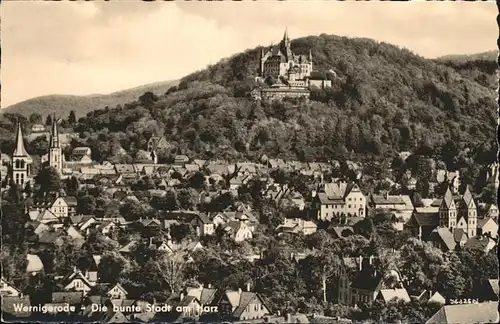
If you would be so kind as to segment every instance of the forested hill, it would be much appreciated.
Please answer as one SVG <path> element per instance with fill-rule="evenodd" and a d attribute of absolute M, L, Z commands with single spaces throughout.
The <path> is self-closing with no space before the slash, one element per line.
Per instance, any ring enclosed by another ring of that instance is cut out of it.
<path fill-rule="evenodd" d="M 165 135 L 175 148 L 171 151 L 159 153 L 161 161 L 181 152 L 191 157 L 241 159 L 257 159 L 262 155 L 307 161 L 342 158 L 381 158 L 419 146 L 425 152 L 438 152 L 441 147 L 452 156 L 469 148 L 474 152 L 495 152 L 496 111 L 495 94 L 496 85 L 495 62 L 491 62 L 492 71 L 473 64 L 467 70 L 456 68 L 436 60 L 425 59 L 405 49 L 367 39 L 355 39 L 325 35 L 292 40 L 292 51 L 304 54 L 311 48 L 315 71 L 324 72 L 333 69 L 339 77 L 334 79 L 332 88 L 325 91 L 314 90 L 310 101 L 286 100 L 280 103 L 261 103 L 252 101 L 247 93 L 253 88 L 261 47 L 246 51 L 183 78 L 177 87 L 173 87 L 163 96 L 144 96 L 139 100 L 114 109 L 96 111 L 81 119 L 77 128 L 82 134 L 82 142 L 90 146 L 96 159 L 124 160 L 123 155 L 118 156 L 120 146 L 126 149 L 133 159 L 136 152 L 145 149 L 147 140 L 152 134 Z"/>
<path fill-rule="evenodd" d="M 145 85 L 115 92 L 108 94 L 89 95 L 85 96 L 65 95 L 49 95 L 32 98 L 1 109 L 0 113 L 18 113 L 28 117 L 33 113 L 40 113 L 44 118 L 49 114 L 55 113 L 58 116 L 67 117 L 72 109 L 78 117 L 84 116 L 89 112 L 97 109 L 101 109 L 107 106 L 112 107 L 132 101 L 136 99 L 146 91 L 150 91 L 156 94 L 163 94 L 170 87 L 177 84 L 177 81 L 165 81 Z"/>

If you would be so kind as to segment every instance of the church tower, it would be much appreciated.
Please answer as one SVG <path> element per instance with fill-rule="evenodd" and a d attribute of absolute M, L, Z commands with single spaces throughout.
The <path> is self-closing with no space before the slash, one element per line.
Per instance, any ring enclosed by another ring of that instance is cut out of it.
<path fill-rule="evenodd" d="M 50 139 L 49 154 L 49 166 L 54 167 L 60 174 L 62 171 L 62 167 L 63 161 L 62 156 L 62 152 L 59 141 L 59 137 L 56 118 L 54 113 L 52 121 L 52 130 Z"/>
<path fill-rule="evenodd" d="M 29 181 L 29 176 L 31 171 L 31 167 L 32 159 L 25 149 L 21 123 L 18 123 L 16 138 L 16 144 L 15 149 L 13 153 L 12 164 L 12 178 L 16 184 L 24 188 L 25 184 Z"/>
<path fill-rule="evenodd" d="M 457 210 L 455 202 L 451 191 L 449 187 L 448 187 L 440 206 L 439 210 L 440 226 L 448 227 L 451 230 L 456 227 L 457 223 Z"/>
<path fill-rule="evenodd" d="M 477 207 L 474 201 L 474 199 L 468 185 L 467 185 L 464 193 L 462 197 L 463 201 L 463 209 L 462 213 L 467 221 L 467 233 L 469 238 L 474 237 L 477 231 Z"/>

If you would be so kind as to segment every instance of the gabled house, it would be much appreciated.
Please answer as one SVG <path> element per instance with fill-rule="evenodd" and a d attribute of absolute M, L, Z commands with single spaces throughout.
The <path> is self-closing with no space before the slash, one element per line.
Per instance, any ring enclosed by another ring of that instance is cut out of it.
<path fill-rule="evenodd" d="M 343 214 L 347 216 L 355 216 L 364 217 L 366 208 L 366 198 L 359 188 L 357 184 L 344 182 L 340 181 L 340 182 L 327 183 L 322 190 L 316 193 L 313 199 L 313 205 L 315 210 L 317 210 L 317 219 L 323 221 L 330 221 L 334 216 Z"/>
<path fill-rule="evenodd" d="M 251 227 L 244 221 L 239 220 L 241 221 L 231 221 L 227 222 L 224 226 L 224 229 L 231 239 L 232 239 L 236 242 L 240 242 L 253 237 L 253 232 Z"/>
<path fill-rule="evenodd" d="M 49 208 L 51 212 L 59 218 L 66 218 L 70 216 L 72 216 L 76 214 L 77 205 L 77 201 L 75 197 L 69 196 L 65 196 L 67 197 L 57 197 L 50 206 Z"/>
<path fill-rule="evenodd" d="M 218 289 L 212 288 L 211 284 L 209 284 L 207 288 L 202 286 L 194 288 L 187 288 L 187 294 L 188 296 L 192 296 L 196 298 L 200 301 L 201 306 L 208 305 L 210 305 L 213 301 L 214 297 L 216 296 L 217 290 Z"/>
<path fill-rule="evenodd" d="M 127 299 L 128 292 L 118 283 L 117 283 L 114 285 L 108 290 L 107 295 L 110 299 Z"/>
<path fill-rule="evenodd" d="M 498 225 L 494 219 L 490 217 L 479 219 L 478 220 L 478 227 L 477 232 L 478 230 L 478 235 L 486 235 L 492 238 L 496 239 L 498 235 Z"/>
<path fill-rule="evenodd" d="M 257 293 L 251 292 L 247 284 L 247 291 L 243 291 L 242 289 L 236 290 L 225 290 L 221 296 L 215 300 L 218 307 L 219 312 L 223 318 L 230 320 L 237 320 L 242 321 L 256 319 L 262 319 L 267 315 L 271 314 L 271 310 L 266 305 L 261 297 Z"/>
<path fill-rule="evenodd" d="M 85 295 L 90 291 L 95 284 L 90 282 L 85 276 L 82 272 L 75 267 L 72 273 L 63 278 L 60 283 L 61 288 L 66 291 L 74 291 L 81 292 Z"/>
<path fill-rule="evenodd" d="M 210 235 L 214 235 L 215 233 L 215 226 L 206 213 L 199 213 L 193 219 L 191 223 L 194 227 L 198 236 Z"/>

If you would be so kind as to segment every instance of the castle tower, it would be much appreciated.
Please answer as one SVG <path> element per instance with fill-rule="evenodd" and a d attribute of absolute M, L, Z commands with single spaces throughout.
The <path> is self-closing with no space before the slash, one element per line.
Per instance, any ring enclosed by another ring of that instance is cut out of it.
<path fill-rule="evenodd" d="M 291 50 L 291 43 L 288 34 L 287 29 L 286 27 L 283 39 L 280 44 L 280 49 L 281 53 L 285 56 L 287 63 L 293 60 L 293 54 Z"/>
<path fill-rule="evenodd" d="M 439 222 L 440 226 L 444 226 L 449 228 L 451 230 L 456 227 L 457 223 L 457 212 L 456 205 L 454 201 L 452 193 L 449 187 L 448 187 L 440 206 L 439 211 L 439 216 L 440 220 Z"/>
<path fill-rule="evenodd" d="M 32 159 L 25 149 L 21 123 L 18 123 L 17 131 L 16 136 L 16 144 L 15 149 L 13 153 L 12 164 L 12 178 L 17 185 L 24 187 L 29 180 L 29 176 L 31 171 L 31 167 Z"/>
<path fill-rule="evenodd" d="M 49 165 L 54 168 L 61 173 L 62 171 L 62 167 L 63 161 L 62 156 L 62 152 L 59 141 L 59 137 L 56 118 L 54 113 L 52 121 L 52 130 L 50 139 L 49 156 Z"/>

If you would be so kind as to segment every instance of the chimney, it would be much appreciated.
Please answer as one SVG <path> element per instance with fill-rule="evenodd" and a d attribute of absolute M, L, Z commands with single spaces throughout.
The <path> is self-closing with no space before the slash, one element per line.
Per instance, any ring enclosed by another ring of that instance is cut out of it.
<path fill-rule="evenodd" d="M 362 266 L 363 258 L 360 254 L 359 259 L 359 271 L 363 270 L 362 269 Z"/>
<path fill-rule="evenodd" d="M 286 316 L 286 323 L 292 323 L 291 316 L 292 318 L 291 313 L 287 313 Z"/>
<path fill-rule="evenodd" d="M 88 271 L 89 270 L 85 270 L 84 276 L 86 276 L 84 277 L 88 279 L 89 278 Z"/>
<path fill-rule="evenodd" d="M 184 294 L 182 291 L 180 294 L 179 300 L 182 301 L 184 298 Z"/>
<path fill-rule="evenodd" d="M 149 245 L 152 245 L 153 241 L 153 239 L 151 236 L 149 240 Z"/>
<path fill-rule="evenodd" d="M 369 259 L 369 264 L 372 265 L 373 265 L 373 260 L 374 258 L 372 254 Z"/>
<path fill-rule="evenodd" d="M 251 284 L 252 283 L 248 282 L 246 284 L 246 291 L 249 292 L 251 291 Z"/>
<path fill-rule="evenodd" d="M 238 288 L 238 292 L 241 296 L 242 290 L 241 288 Z"/>
<path fill-rule="evenodd" d="M 76 266 L 73 267 L 73 271 L 75 274 L 78 270 Z"/>
<path fill-rule="evenodd" d="M 208 288 L 212 288 L 212 286 L 210 282 L 208 285 Z"/>

